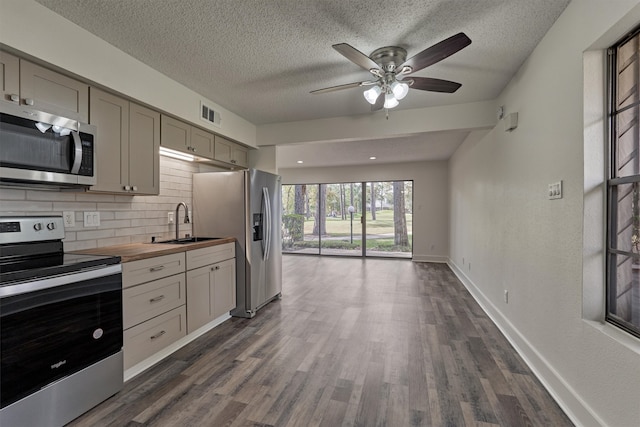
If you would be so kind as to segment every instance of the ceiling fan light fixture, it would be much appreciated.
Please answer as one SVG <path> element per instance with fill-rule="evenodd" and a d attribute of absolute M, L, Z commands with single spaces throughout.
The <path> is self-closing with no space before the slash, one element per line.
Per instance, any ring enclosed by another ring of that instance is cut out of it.
<path fill-rule="evenodd" d="M 376 85 L 374 85 L 363 93 L 365 99 L 372 105 L 373 105 L 377 102 L 376 101 L 382 92 L 380 86 Z"/>
<path fill-rule="evenodd" d="M 396 100 L 402 100 L 407 95 L 409 90 L 409 85 L 406 83 L 395 80 L 390 86 L 391 89 Z"/>
<path fill-rule="evenodd" d="M 399 104 L 398 100 L 394 97 L 393 93 L 386 93 L 385 96 L 384 108 L 386 109 L 390 109 L 395 107 L 399 105 Z"/>

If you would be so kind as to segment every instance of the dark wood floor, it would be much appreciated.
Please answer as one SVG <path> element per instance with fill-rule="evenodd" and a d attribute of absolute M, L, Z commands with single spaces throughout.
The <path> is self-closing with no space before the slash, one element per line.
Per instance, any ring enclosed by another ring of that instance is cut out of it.
<path fill-rule="evenodd" d="M 73 422 L 73 426 L 430 426 L 568 426 L 572 424 L 446 265 L 394 260 L 285 256 L 283 263 L 283 298 L 262 309 L 254 319 L 231 319 L 127 383 L 123 391 Z"/>

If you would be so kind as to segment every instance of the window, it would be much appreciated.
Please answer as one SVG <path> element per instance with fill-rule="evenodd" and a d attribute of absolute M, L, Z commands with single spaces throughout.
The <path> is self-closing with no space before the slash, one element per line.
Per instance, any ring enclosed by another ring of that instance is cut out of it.
<path fill-rule="evenodd" d="M 381 182 L 357 182 L 317 184 L 282 185 L 283 213 L 283 252 L 307 254 L 412 258 L 412 219 L 413 181 L 385 181 Z"/>
<path fill-rule="evenodd" d="M 639 54 L 640 32 L 636 31 L 611 48 L 609 65 L 610 87 L 609 119 L 610 127 L 610 155 L 608 185 L 607 306 L 606 320 L 640 337 L 640 123 L 640 61 Z"/>

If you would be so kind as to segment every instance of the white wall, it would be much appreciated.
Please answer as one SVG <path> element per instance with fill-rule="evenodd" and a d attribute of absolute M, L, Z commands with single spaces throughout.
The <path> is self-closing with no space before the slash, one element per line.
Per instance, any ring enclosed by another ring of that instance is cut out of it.
<path fill-rule="evenodd" d="M 256 146 L 256 127 L 242 118 L 169 78 L 32 0 L 0 0 L 0 43 L 70 72 L 139 101 L 160 111 L 169 113 L 252 147 Z M 222 127 L 212 126 L 199 118 L 201 100 L 208 101 L 212 107 L 221 112 Z"/>
<path fill-rule="evenodd" d="M 278 173 L 282 176 L 284 184 L 328 183 L 403 180 L 414 180 L 413 195 L 413 260 L 418 261 L 427 261 L 442 262 L 446 261 L 449 250 L 448 234 L 449 222 L 448 179 L 448 162 L 443 161 L 403 163 L 369 166 L 337 167 L 323 168 L 301 168 L 279 169 Z"/>
<path fill-rule="evenodd" d="M 603 87 L 602 54 L 594 54 L 600 71 L 583 77 L 583 53 L 606 34 L 612 43 L 640 22 L 640 8 L 637 1 L 616 1 L 580 0 L 571 3 L 497 100 L 509 112 L 519 112 L 518 129 L 507 134 L 500 123 L 486 135 L 471 134 L 450 160 L 451 240 L 450 262 L 452 267 L 549 388 L 578 425 L 639 426 L 640 420 L 640 341 L 593 320 L 601 310 L 603 290 L 602 222 L 603 128 L 603 110 L 587 113 L 595 99 L 602 106 Z M 547 184 L 563 180 L 564 196 L 561 200 L 547 200 Z M 583 89 L 583 81 L 597 86 Z M 590 246 L 583 257 L 583 246 L 587 241 Z M 508 304 L 503 299 L 505 289 L 509 292 Z M 593 53 L 585 55 L 593 64 Z"/>
<path fill-rule="evenodd" d="M 339 117 L 282 123 L 267 124 L 258 126 L 257 131 L 258 145 L 279 145 L 291 143 L 322 141 L 341 141 L 371 139 L 390 138 L 406 135 L 412 135 L 425 132 L 435 132 L 451 130 L 464 130 L 485 129 L 493 127 L 496 121 L 495 113 L 496 107 L 495 100 L 479 102 L 404 110 L 392 110 L 387 118 L 380 112 L 373 114 Z"/>

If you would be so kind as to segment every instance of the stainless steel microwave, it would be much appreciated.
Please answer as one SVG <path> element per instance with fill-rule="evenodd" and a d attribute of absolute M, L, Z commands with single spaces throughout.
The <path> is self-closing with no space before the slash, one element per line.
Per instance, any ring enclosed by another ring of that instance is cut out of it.
<path fill-rule="evenodd" d="M 0 101 L 0 184 L 35 186 L 74 187 L 86 187 L 96 184 L 96 127 L 66 118 L 21 106 Z"/>

